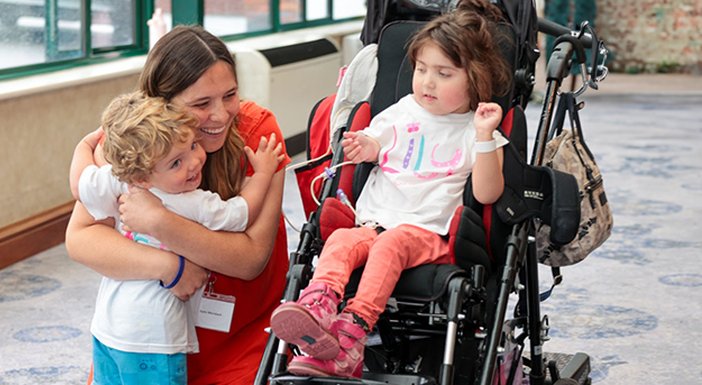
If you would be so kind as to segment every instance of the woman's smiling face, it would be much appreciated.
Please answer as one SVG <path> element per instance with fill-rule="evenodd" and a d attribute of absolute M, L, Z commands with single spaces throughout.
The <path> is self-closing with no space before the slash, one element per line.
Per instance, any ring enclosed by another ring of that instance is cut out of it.
<path fill-rule="evenodd" d="M 218 61 L 207 70 L 203 74 L 195 83 L 173 98 L 173 102 L 184 106 L 199 119 L 199 142 L 207 153 L 215 152 L 221 148 L 224 144 L 229 130 L 233 125 L 234 120 L 239 112 L 240 102 L 237 82 L 229 64 L 223 61 Z"/>

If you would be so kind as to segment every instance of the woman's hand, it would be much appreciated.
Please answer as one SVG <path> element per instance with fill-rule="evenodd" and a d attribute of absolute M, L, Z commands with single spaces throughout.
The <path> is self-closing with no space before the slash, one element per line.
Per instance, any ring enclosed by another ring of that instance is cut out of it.
<path fill-rule="evenodd" d="M 108 163 L 104 156 L 103 147 L 103 140 L 101 140 L 96 146 L 93 154 L 95 163 L 98 167 L 101 167 L 108 164 Z"/>
<path fill-rule="evenodd" d="M 102 151 L 98 150 L 96 155 L 96 149 L 104 138 L 104 133 L 101 127 L 88 134 L 76 145 L 71 162 L 69 173 L 69 186 L 74 199 L 80 200 L 78 186 L 80 177 L 85 168 L 92 165 L 100 166 L 105 163 L 102 155 Z M 95 159 L 98 154 L 100 159 Z"/>
<path fill-rule="evenodd" d="M 173 294 L 181 300 L 186 301 L 202 287 L 207 282 L 208 276 L 208 271 L 205 269 L 185 259 L 184 269 L 181 278 L 176 286 L 170 289 Z M 168 277 L 164 282 L 172 282 L 172 281 L 177 273 L 177 269 L 172 277 Z"/>
<path fill-rule="evenodd" d="M 159 198 L 146 189 L 134 186 L 129 186 L 129 193 L 120 196 L 120 216 L 125 231 L 149 234 L 153 236 L 157 228 L 170 212 L 165 208 Z M 187 300 L 201 287 L 206 283 L 208 274 L 207 270 L 192 262 L 186 258 L 182 275 L 177 285 L 170 290 L 176 296 L 182 300 Z M 174 281 L 178 270 L 177 262 L 164 276 L 161 281 L 166 283 Z"/>
<path fill-rule="evenodd" d="M 129 193 L 121 195 L 119 199 L 119 206 L 120 218 L 123 224 L 125 231 L 129 231 L 148 234 L 158 238 L 158 227 L 165 219 L 169 214 L 168 210 L 164 207 L 160 199 L 148 190 L 140 187 L 133 186 L 129 186 Z"/>

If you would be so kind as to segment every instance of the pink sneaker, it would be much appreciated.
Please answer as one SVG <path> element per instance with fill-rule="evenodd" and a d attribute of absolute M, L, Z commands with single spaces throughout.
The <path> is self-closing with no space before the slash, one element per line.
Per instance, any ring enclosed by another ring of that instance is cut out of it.
<path fill-rule="evenodd" d="M 367 333 L 361 326 L 355 323 L 352 314 L 343 312 L 333 326 L 333 331 L 338 334 L 340 349 L 339 353 L 334 359 L 328 360 L 322 360 L 317 358 L 304 356 L 297 356 L 293 358 L 288 367 L 288 371 L 296 375 L 305 376 L 330 376 L 351 378 L 360 378 L 362 374 L 365 342 L 367 341 Z"/>
<path fill-rule="evenodd" d="M 330 359 L 336 357 L 339 353 L 339 340 L 330 332 L 332 325 L 337 318 L 339 300 L 336 294 L 325 283 L 314 283 L 303 290 L 299 299 L 295 302 L 285 302 L 273 311 L 271 318 L 271 328 L 277 337 L 289 343 L 296 345 L 303 351 L 311 356 L 321 359 Z"/>

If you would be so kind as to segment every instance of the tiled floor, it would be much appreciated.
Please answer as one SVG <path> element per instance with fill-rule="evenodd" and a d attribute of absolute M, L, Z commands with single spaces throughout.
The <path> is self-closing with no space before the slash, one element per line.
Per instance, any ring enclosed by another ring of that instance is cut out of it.
<path fill-rule="evenodd" d="M 605 94 L 585 97 L 586 106 L 581 115 L 587 139 L 604 173 L 606 189 L 614 211 L 615 227 L 611 238 L 591 256 L 580 264 L 564 269 L 565 281 L 541 307 L 551 320 L 551 340 L 545 344 L 545 350 L 566 353 L 585 352 L 592 357 L 594 383 L 617 385 L 702 383 L 702 329 L 698 326 L 702 315 L 702 265 L 700 261 L 702 246 L 699 236 L 702 231 L 702 122 L 697 111 L 702 103 L 702 94 L 632 96 Z M 97 274 L 69 260 L 62 245 L 0 271 L 0 384 L 81 384 L 87 376 L 90 354 L 89 323 L 99 278 Z M 527 109 L 530 127 L 535 128 L 540 106 L 531 106 Z M 543 286 L 550 282 L 547 269 L 542 274 Z M 291 234 L 290 247 L 296 246 L 297 234 Z M 292 202 L 294 189 L 288 189 L 287 202 Z M 285 211 L 292 213 L 291 205 Z"/>

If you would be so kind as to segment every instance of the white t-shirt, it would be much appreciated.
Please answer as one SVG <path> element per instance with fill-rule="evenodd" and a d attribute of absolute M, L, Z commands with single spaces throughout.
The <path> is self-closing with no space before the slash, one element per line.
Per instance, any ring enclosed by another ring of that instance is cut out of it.
<path fill-rule="evenodd" d="M 401 224 L 411 224 L 443 235 L 447 233 L 456 208 L 462 204 L 462 194 L 475 160 L 474 144 L 476 133 L 473 123 L 474 112 L 461 114 L 433 115 L 422 108 L 410 93 L 377 115 L 362 133 L 377 140 L 380 144 L 378 166 L 373 169 L 357 201 L 356 208 L 356 224 L 374 223 L 385 228 L 394 228 Z M 499 148 L 509 142 L 496 129 L 493 134 Z"/>
<path fill-rule="evenodd" d="M 129 352 L 169 354 L 199 352 L 195 330 L 196 300 L 182 301 L 160 285 L 159 281 L 147 280 L 136 280 L 122 281 L 103 277 L 98 292 L 95 311 L 91 326 L 91 333 L 102 343 L 114 349 Z M 212 230 L 244 231 L 248 221 L 248 205 L 242 197 L 235 197 L 224 202 L 216 193 L 200 190 L 177 194 L 169 194 L 156 189 L 149 190 L 160 198 L 166 208 L 182 216 L 197 222 Z M 111 172 L 112 168 L 108 165 L 103 167 L 89 166 L 82 173 L 79 182 L 79 196 L 82 203 L 96 220 L 112 217 L 116 220 L 116 227 L 122 234 L 135 241 L 159 248 L 168 249 L 165 245 L 147 234 L 125 233 L 119 220 L 118 197 L 127 191 L 127 185 L 119 181 Z"/>

